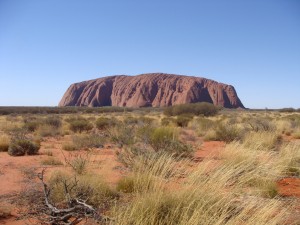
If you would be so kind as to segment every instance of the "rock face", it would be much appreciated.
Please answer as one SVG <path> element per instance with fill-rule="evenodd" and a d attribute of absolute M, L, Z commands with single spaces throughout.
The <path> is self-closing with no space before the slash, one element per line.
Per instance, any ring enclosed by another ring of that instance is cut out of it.
<path fill-rule="evenodd" d="M 104 106 L 139 107 L 160 107 L 186 103 L 207 102 L 228 108 L 244 108 L 233 86 L 220 83 L 209 79 L 197 77 L 169 74 L 157 73 L 151 73 L 132 76 L 121 75 L 105 77 L 73 84 L 67 90 L 60 102 L 58 106 L 87 106 L 91 107 Z"/>

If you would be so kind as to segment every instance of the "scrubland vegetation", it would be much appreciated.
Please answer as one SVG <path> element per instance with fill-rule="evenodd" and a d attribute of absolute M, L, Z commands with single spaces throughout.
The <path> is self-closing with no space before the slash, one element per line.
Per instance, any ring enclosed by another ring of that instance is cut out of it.
<path fill-rule="evenodd" d="M 155 109 L 121 110 L 115 108 L 97 109 L 57 108 L 57 114 L 51 114 L 46 110 L 30 109 L 13 110 L 13 115 L 1 108 L 2 114 L 7 114 L 0 117 L 0 154 L 23 157 L 33 157 L 42 156 L 37 173 L 46 168 L 44 181 L 50 191 L 47 199 L 43 194 L 43 185 L 31 170 L 30 183 L 36 185 L 19 194 L 20 204 L 34 206 L 25 214 L 43 222 L 54 221 L 54 214 L 49 215 L 49 209 L 45 205 L 45 199 L 58 209 L 69 209 L 73 206 L 70 200 L 83 202 L 97 211 L 73 214 L 66 221 L 75 221 L 76 217 L 86 217 L 91 224 L 98 222 L 102 224 L 156 224 L 160 225 L 183 224 L 201 224 L 205 225 L 226 224 L 299 224 L 299 217 L 295 216 L 299 206 L 299 196 L 291 194 L 287 197 L 280 192 L 278 182 L 286 178 L 300 179 L 300 114 L 296 110 L 264 111 L 238 110 L 224 110 L 209 104 L 198 103 L 175 106 L 160 110 Z M 101 161 L 95 159 L 98 153 L 105 150 L 111 152 L 118 164 L 115 169 L 120 176 L 115 182 L 107 182 L 111 179 L 100 173 Z M 225 143 L 225 147 L 218 150 L 209 152 L 204 157 L 196 158 L 203 150 L 201 146 L 212 141 Z M 45 147 L 51 140 L 59 143 L 59 147 Z M 0 209 L 0 218 L 7 213 L 5 209 Z M 57 217 L 54 224 L 64 224 Z"/>

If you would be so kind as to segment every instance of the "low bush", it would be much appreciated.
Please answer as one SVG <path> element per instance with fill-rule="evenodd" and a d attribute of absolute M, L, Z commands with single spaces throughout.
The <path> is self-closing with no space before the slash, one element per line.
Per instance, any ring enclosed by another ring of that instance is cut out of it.
<path fill-rule="evenodd" d="M 24 124 L 23 128 L 29 132 L 33 132 L 37 130 L 40 124 L 38 121 L 25 121 Z"/>
<path fill-rule="evenodd" d="M 86 173 L 88 168 L 88 166 L 90 163 L 90 153 L 88 152 L 83 153 L 79 152 L 80 153 L 71 153 L 66 156 L 67 155 L 64 155 L 65 163 L 71 167 L 76 174 L 81 175 Z"/>
<path fill-rule="evenodd" d="M 54 166 L 63 165 L 63 164 L 60 160 L 53 157 L 49 157 L 46 159 L 42 160 L 41 164 L 44 165 Z"/>
<path fill-rule="evenodd" d="M 93 148 L 101 148 L 103 147 L 105 143 L 105 139 L 103 136 L 96 134 L 80 134 L 76 135 L 71 136 L 71 140 L 64 143 L 63 142 L 62 148 L 63 150 L 70 151 L 78 150 L 83 149 L 88 150 L 86 149 Z"/>
<path fill-rule="evenodd" d="M 165 108 L 164 113 L 165 115 L 170 116 L 175 116 L 185 114 L 190 114 L 198 116 L 200 115 L 207 116 L 213 116 L 217 114 L 220 109 L 220 107 L 218 107 L 210 103 L 202 102 L 200 103 L 193 103 L 178 105 L 173 106 Z"/>
<path fill-rule="evenodd" d="M 60 128 L 62 126 L 62 122 L 60 117 L 56 116 L 49 116 L 45 118 L 43 122 L 48 125 L 55 128 Z"/>
<path fill-rule="evenodd" d="M 93 129 L 93 125 L 86 119 L 82 118 L 80 118 L 79 117 L 69 121 L 70 129 L 72 131 L 76 133 L 88 132 L 89 131 Z"/>
<path fill-rule="evenodd" d="M 109 135 L 112 141 L 120 146 L 127 145 L 132 145 L 135 143 L 136 139 L 135 133 L 136 131 L 136 127 L 133 125 L 127 125 L 123 123 L 119 125 L 121 126 L 115 127 L 109 130 Z"/>
<path fill-rule="evenodd" d="M 155 120 L 152 118 L 144 116 L 140 116 L 138 119 L 141 124 L 146 125 L 151 125 Z"/>
<path fill-rule="evenodd" d="M 135 125 L 139 123 L 139 119 L 136 117 L 129 116 L 125 118 L 123 122 L 125 123 L 123 124 L 130 125 Z"/>
<path fill-rule="evenodd" d="M 101 117 L 97 119 L 96 122 L 96 127 L 100 130 L 104 130 L 110 127 L 115 125 L 116 123 L 114 118 L 102 117 Z"/>
<path fill-rule="evenodd" d="M 136 136 L 139 140 L 141 142 L 145 144 L 149 144 L 150 143 L 150 139 L 151 135 L 155 129 L 155 127 L 151 125 L 146 124 L 141 126 L 140 126 L 136 128 Z"/>
<path fill-rule="evenodd" d="M 200 117 L 201 118 L 197 118 L 193 124 L 193 125 L 196 129 L 197 134 L 200 136 L 204 136 L 216 126 L 216 122 L 212 120 L 206 118 Z"/>
<path fill-rule="evenodd" d="M 280 111 L 278 112 L 289 113 L 296 112 L 296 109 L 292 108 L 283 108 L 278 110 Z"/>
<path fill-rule="evenodd" d="M 173 128 L 167 127 L 159 127 L 154 130 L 150 137 L 150 144 L 153 149 L 157 152 L 160 151 L 169 153 L 179 157 L 191 157 L 194 151 L 192 147 L 191 146 L 186 144 L 179 141 L 177 132 Z"/>
<path fill-rule="evenodd" d="M 154 154 L 152 150 L 151 152 L 149 149 L 133 146 L 129 146 L 131 147 L 127 147 L 116 153 L 119 161 L 125 166 L 129 168 L 132 168 L 137 158 L 151 158 L 152 154 Z"/>
<path fill-rule="evenodd" d="M 170 144 L 178 135 L 176 131 L 174 128 L 168 127 L 158 127 L 160 128 L 156 128 L 150 135 L 150 144 L 153 148 L 156 151 L 160 151 L 158 150 L 164 149 L 170 145 Z"/>
<path fill-rule="evenodd" d="M 23 139 L 17 139 L 19 140 L 14 140 L 10 143 L 9 147 L 8 152 L 11 156 L 22 156 L 26 154 L 29 155 L 33 155 L 37 154 L 41 146 L 29 140 Z"/>
<path fill-rule="evenodd" d="M 13 216 L 12 213 L 12 207 L 11 207 L 7 205 L 4 204 L 0 206 L 0 220 L 6 219 L 11 217 Z"/>
<path fill-rule="evenodd" d="M 169 126 L 175 123 L 175 119 L 174 118 L 170 118 L 167 117 L 163 118 L 161 120 L 161 125 L 164 126 Z"/>
<path fill-rule="evenodd" d="M 48 124 L 43 124 L 39 126 L 36 131 L 36 134 L 42 137 L 53 137 L 62 135 L 62 132 L 60 128 L 57 128 Z"/>
<path fill-rule="evenodd" d="M 227 125 L 219 124 L 216 129 L 215 132 L 215 140 L 219 141 L 223 141 L 227 143 L 237 140 L 240 140 L 242 137 L 241 131 L 235 126 L 233 125 Z"/>
<path fill-rule="evenodd" d="M 176 122 L 177 126 L 182 127 L 187 127 L 189 123 L 193 118 L 192 116 L 188 115 L 179 115 L 178 117 L 177 115 Z"/>

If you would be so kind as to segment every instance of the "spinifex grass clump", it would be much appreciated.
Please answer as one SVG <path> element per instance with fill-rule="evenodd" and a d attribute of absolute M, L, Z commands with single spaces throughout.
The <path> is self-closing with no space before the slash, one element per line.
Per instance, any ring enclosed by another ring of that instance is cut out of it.
<path fill-rule="evenodd" d="M 117 187 L 118 190 L 125 193 L 142 193 L 146 192 L 159 191 L 163 189 L 165 185 L 168 181 L 173 180 L 180 176 L 181 170 L 178 164 L 178 159 L 171 155 L 166 153 L 145 152 L 134 149 L 128 149 L 120 155 L 120 160 L 132 171 L 132 175 L 123 178 L 118 182 Z M 182 165 L 186 162 L 182 161 Z"/>
<path fill-rule="evenodd" d="M 262 169 L 269 171 L 269 165 L 264 166 L 265 160 L 257 163 L 258 156 L 254 153 L 248 152 L 244 158 L 242 154 L 243 148 L 237 157 L 227 158 L 226 154 L 233 153 L 237 153 L 241 146 L 237 145 L 227 149 L 224 156 L 225 162 L 219 166 L 213 166 L 213 160 L 208 160 L 199 164 L 197 168 L 192 172 L 187 170 L 180 171 L 178 166 L 189 162 L 180 162 L 165 155 L 151 158 L 138 158 L 133 164 L 133 175 L 120 181 L 118 185 L 119 190 L 125 193 L 131 192 L 135 193 L 135 197 L 129 204 L 123 205 L 116 205 L 113 214 L 117 224 L 122 224 L 126 225 L 131 224 L 178 224 L 182 225 L 189 224 L 191 225 L 196 224 L 210 225 L 221 224 L 231 224 L 238 225 L 242 221 L 246 224 L 281 224 L 286 218 L 286 210 L 280 202 L 276 199 L 269 199 L 274 196 L 272 186 L 255 186 L 254 189 L 258 188 L 259 193 L 253 191 L 253 195 L 241 191 L 245 186 L 250 188 L 249 179 Z M 175 188 L 176 176 L 182 174 L 189 174 L 179 187 Z M 167 185 L 169 182 L 173 188 L 171 192 Z M 269 188 L 269 193 L 265 188 Z"/>

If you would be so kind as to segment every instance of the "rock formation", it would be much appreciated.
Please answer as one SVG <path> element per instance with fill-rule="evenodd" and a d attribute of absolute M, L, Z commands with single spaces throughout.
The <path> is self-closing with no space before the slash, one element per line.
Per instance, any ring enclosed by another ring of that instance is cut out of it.
<path fill-rule="evenodd" d="M 209 79 L 197 77 L 169 74 L 157 73 L 151 73 L 134 76 L 119 75 L 106 77 L 72 84 L 68 89 L 61 100 L 58 106 L 87 106 L 92 107 L 105 106 L 138 107 L 160 107 L 186 103 L 207 102 L 228 108 L 244 108 L 233 86 L 220 83 Z"/>

